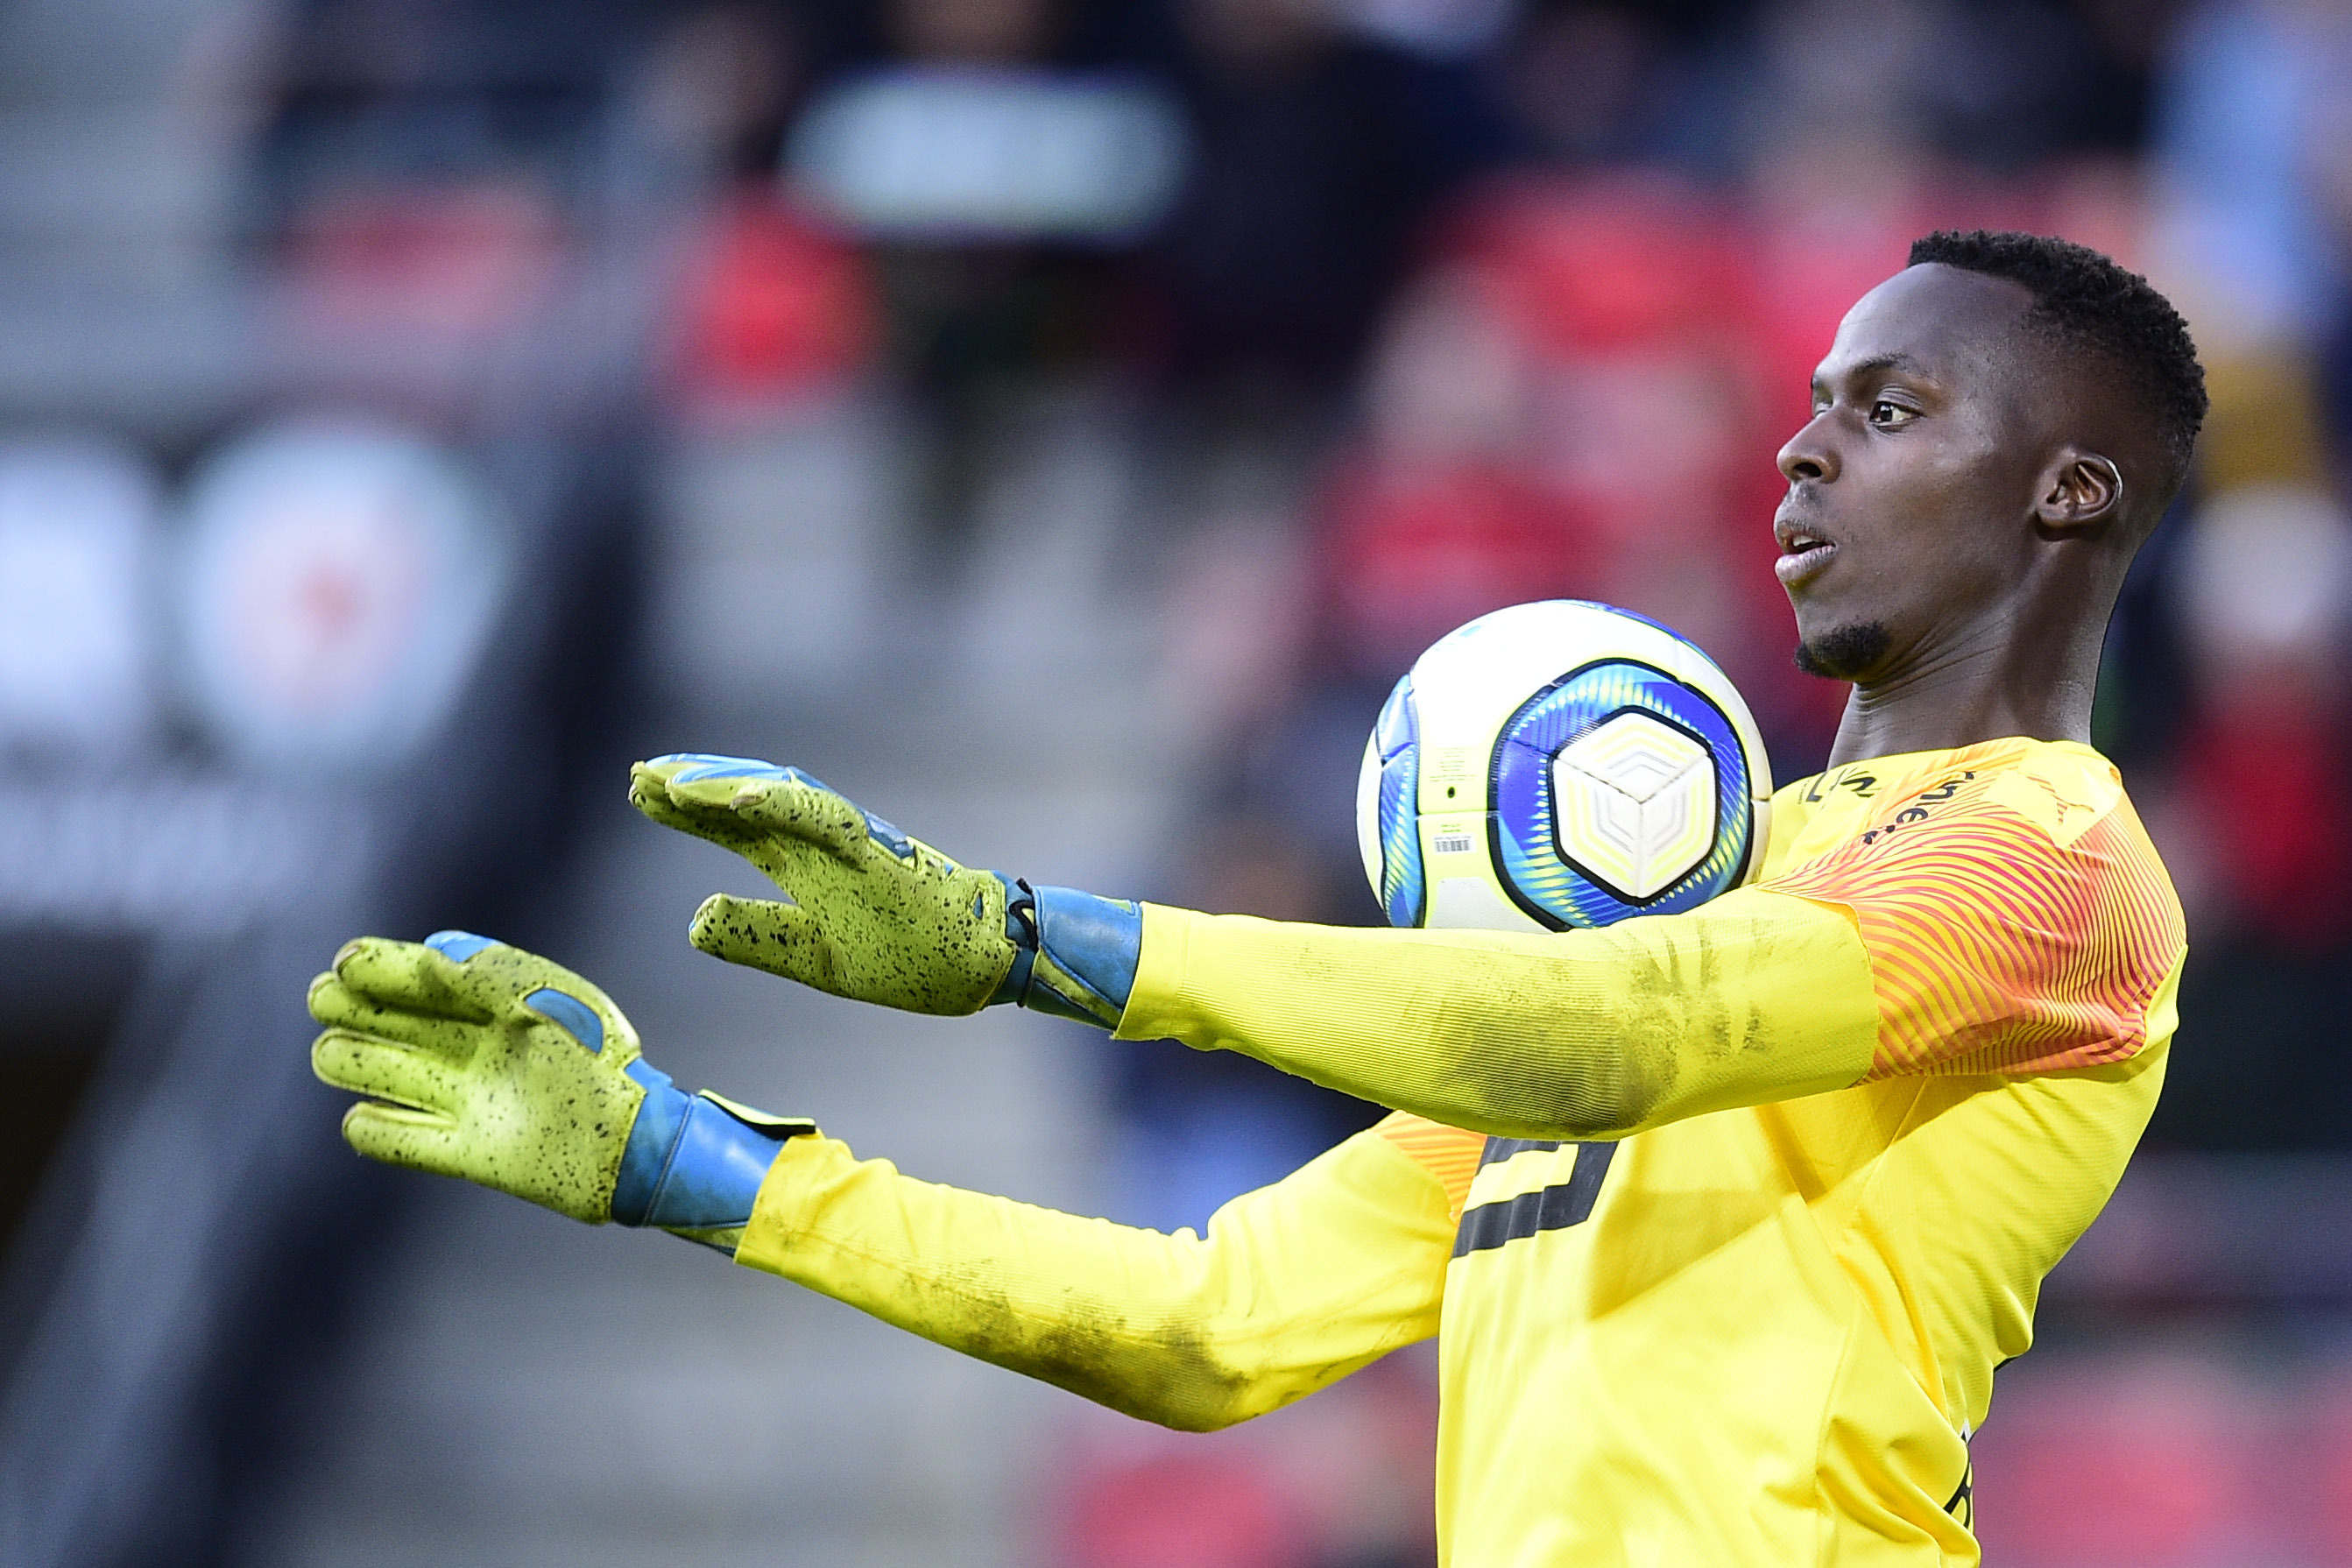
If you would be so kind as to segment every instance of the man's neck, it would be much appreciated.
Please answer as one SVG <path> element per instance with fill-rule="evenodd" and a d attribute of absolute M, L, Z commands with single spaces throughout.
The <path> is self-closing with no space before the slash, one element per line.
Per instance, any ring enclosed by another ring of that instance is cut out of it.
<path fill-rule="evenodd" d="M 1828 766 L 1894 754 L 1954 749 L 2009 736 L 2089 742 L 2098 665 L 2099 641 L 2077 638 L 2075 647 L 2028 647 L 2005 628 L 1995 628 L 1904 663 L 1880 679 L 1853 686 L 1828 759 Z"/>

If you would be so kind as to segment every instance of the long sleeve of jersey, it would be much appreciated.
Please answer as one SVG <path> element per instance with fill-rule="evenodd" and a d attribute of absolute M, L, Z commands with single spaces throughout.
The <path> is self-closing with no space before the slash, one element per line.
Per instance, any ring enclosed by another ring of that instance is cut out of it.
<path fill-rule="evenodd" d="M 1587 1140 L 1620 1137 L 1707 1111 L 1801 1098 L 1875 1078 L 1945 1073 L 2030 1074 L 2123 1062 L 2169 1026 L 2159 999 L 2184 942 L 2178 904 L 2110 764 L 2086 747 L 2011 740 L 1847 768 L 1829 784 L 1776 804 L 1776 849 L 1762 881 L 1690 911 L 1559 933 L 1353 930 L 1145 908 L 1139 970 L 1118 1034 L 1242 1051 L 1315 1081 L 1452 1125 L 1503 1136 Z M 1825 791 L 1843 803 L 1811 810 Z"/>
<path fill-rule="evenodd" d="M 1455 1220 L 1482 1139 L 1394 1116 L 1275 1184 L 1225 1204 L 1201 1236 L 1124 1226 L 909 1178 L 884 1160 L 858 1161 L 840 1141 L 814 1135 L 787 1142 L 764 1182 L 736 1260 L 805 1285 L 948 1347 L 1058 1385 L 1122 1412 L 1181 1429 L 1209 1430 L 1276 1408 L 1324 1386 L 1391 1350 L 1435 1334 Z"/>
<path fill-rule="evenodd" d="M 1123 1038 L 1174 1037 L 1196 1047 L 1238 1050 L 1327 1086 L 1452 1125 L 1507 1137 L 1605 1139 L 1709 1110 L 1846 1087 L 1870 1070 L 1879 1026 L 1870 963 L 1853 920 L 1843 910 L 1784 894 L 1744 889 L 1685 914 L 1630 920 L 1609 928 L 1553 933 L 1336 928 L 1146 907 L 1141 966 L 1118 1034 Z"/>

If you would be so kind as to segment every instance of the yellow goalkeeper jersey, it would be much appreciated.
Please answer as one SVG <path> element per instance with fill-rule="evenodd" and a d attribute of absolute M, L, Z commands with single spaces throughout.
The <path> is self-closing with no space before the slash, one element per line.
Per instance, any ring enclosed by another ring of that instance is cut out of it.
<path fill-rule="evenodd" d="M 1968 1436 L 1987 1416 L 1995 1367 L 2027 1350 L 2039 1283 L 2110 1195 L 2158 1095 L 2185 940 L 2178 900 L 2108 763 L 2084 745 L 2009 740 L 1850 764 L 1779 793 L 1760 882 L 1691 912 L 1560 934 L 1348 931 L 1147 908 L 1141 966 L 1119 1033 L 1235 1049 L 1402 1109 L 1290 1177 L 1221 1208 L 1203 1235 L 1162 1236 L 920 1183 L 822 1137 L 793 1140 L 775 1162 L 737 1256 L 937 1340 L 1150 1419 L 1193 1428 L 1224 1425 L 1303 1396 L 1399 1345 L 1442 1331 L 1438 1511 L 1441 1559 L 1456 1568 L 1976 1563 Z"/>

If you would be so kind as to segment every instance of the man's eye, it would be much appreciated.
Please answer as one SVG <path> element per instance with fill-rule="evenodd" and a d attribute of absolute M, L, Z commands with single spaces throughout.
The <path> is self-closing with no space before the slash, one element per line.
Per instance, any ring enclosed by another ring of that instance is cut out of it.
<path fill-rule="evenodd" d="M 1917 416 L 1916 411 L 1886 399 L 1878 399 L 1872 404 L 1869 416 L 1871 424 L 1885 428 L 1899 427 Z"/>

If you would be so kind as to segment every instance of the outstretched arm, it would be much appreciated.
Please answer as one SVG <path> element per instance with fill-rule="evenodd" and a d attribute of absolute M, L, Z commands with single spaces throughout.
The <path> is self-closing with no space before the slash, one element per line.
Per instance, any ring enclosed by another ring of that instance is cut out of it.
<path fill-rule="evenodd" d="M 366 1097 L 345 1115 L 345 1136 L 360 1152 L 396 1164 L 469 1179 L 590 1222 L 667 1227 L 957 1350 L 1055 1384 L 1124 1412 L 1188 1430 L 1220 1426 L 1284 1405 L 1436 1328 L 1454 1217 L 1480 1139 L 1426 1126 L 1360 1134 L 1280 1183 L 1227 1204 L 1202 1237 L 1125 1227 L 908 1178 L 883 1161 L 860 1162 L 808 1121 L 768 1117 L 706 1091 L 689 1098 L 643 1060 L 630 1022 L 597 987 L 537 955 L 457 931 L 419 944 L 361 938 L 312 986 L 315 1068 L 327 1082 Z"/>
<path fill-rule="evenodd" d="M 1129 1038 L 1175 1037 L 1197 1047 L 1234 1049 L 1327 1085 L 1450 1125 L 1507 1136 L 1600 1139 L 1730 1105 L 1791 1098 L 1852 1084 L 1871 1068 L 1879 1028 L 1869 960 L 1849 913 L 1806 899 L 1753 889 L 1730 894 L 1694 911 L 1555 934 L 1320 927 L 1141 906 L 965 869 L 795 770 L 740 759 L 677 755 L 638 766 L 632 798 L 648 816 L 742 852 L 783 889 L 791 903 L 713 897 L 696 918 L 691 939 L 706 951 L 855 998 L 929 1011 L 966 1011 L 1006 1000 L 1094 1021 Z"/>
<path fill-rule="evenodd" d="M 775 1162 L 736 1257 L 739 1262 L 788 1278 L 945 1346 L 1063 1387 L 1116 1410 L 1183 1430 L 1211 1430 L 1275 1409 L 1325 1386 L 1396 1348 L 1433 1335 L 1454 1228 L 1444 1182 L 1378 1129 L 1356 1136 L 1278 1183 L 1233 1200 L 1213 1216 L 1204 1237 L 1124 1226 L 915 1180 L 881 1160 L 857 1162 L 842 1143 L 823 1137 L 793 1140 Z"/>

